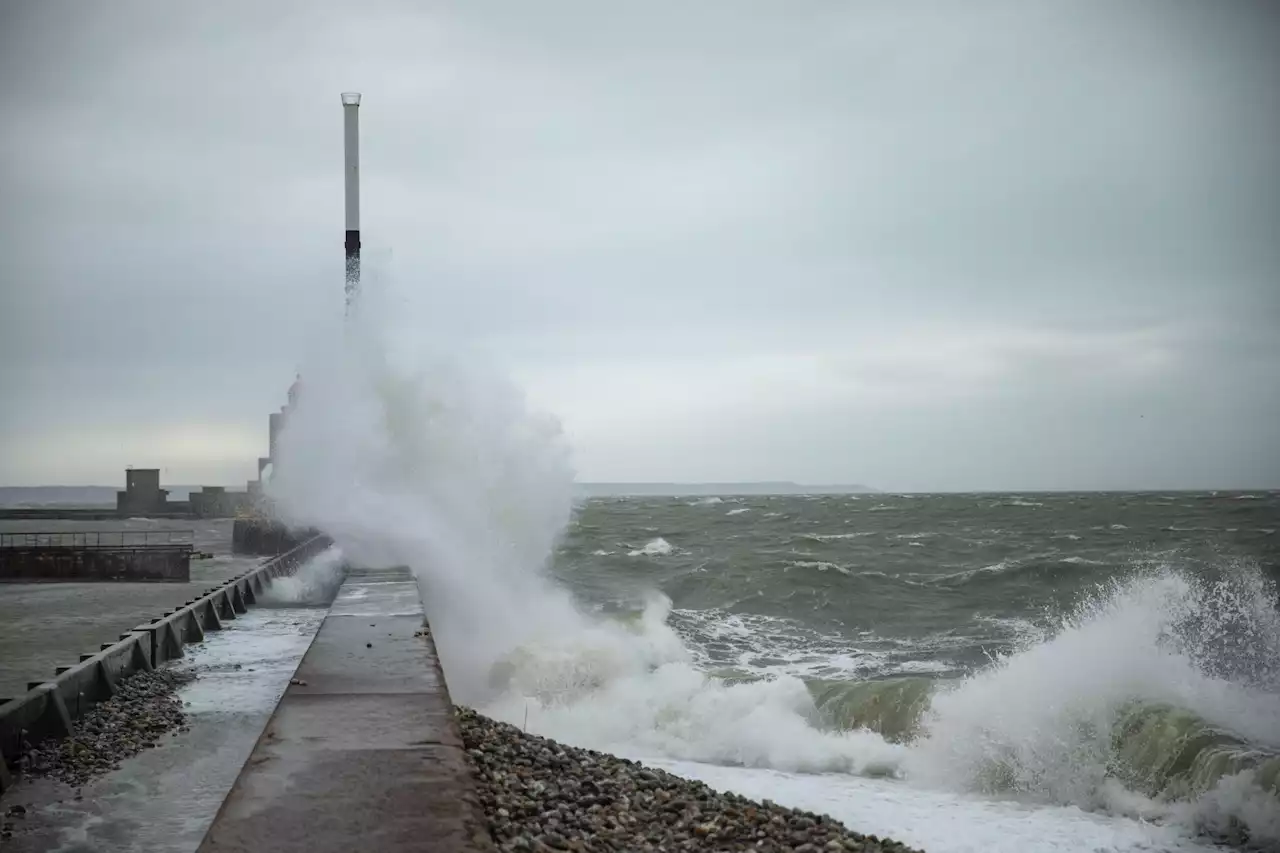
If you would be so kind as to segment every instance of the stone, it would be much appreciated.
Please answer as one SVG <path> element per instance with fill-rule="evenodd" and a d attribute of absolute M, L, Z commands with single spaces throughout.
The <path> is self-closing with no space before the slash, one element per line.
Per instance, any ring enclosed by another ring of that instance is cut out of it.
<path fill-rule="evenodd" d="M 457 719 L 489 828 L 501 851 L 631 851 L 654 850 L 742 851 L 787 851 L 791 853 L 846 850 L 868 853 L 919 853 L 896 843 L 852 832 L 827 816 L 786 808 L 767 801 L 758 803 L 626 759 L 560 744 L 480 715 L 468 708 L 457 708 Z"/>

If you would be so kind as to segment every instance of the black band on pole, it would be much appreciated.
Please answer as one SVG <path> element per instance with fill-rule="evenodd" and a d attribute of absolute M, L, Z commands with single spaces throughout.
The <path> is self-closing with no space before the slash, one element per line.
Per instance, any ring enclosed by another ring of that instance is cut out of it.
<path fill-rule="evenodd" d="M 346 272 L 345 290 L 346 302 L 348 311 L 359 288 L 360 272 L 360 252 L 361 244 L 358 230 L 346 230 L 345 237 Z"/>

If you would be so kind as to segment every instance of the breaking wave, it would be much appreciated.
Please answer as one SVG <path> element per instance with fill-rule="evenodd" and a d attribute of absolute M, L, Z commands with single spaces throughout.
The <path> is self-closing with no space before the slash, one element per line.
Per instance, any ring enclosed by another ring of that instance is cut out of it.
<path fill-rule="evenodd" d="M 668 602 L 657 600 L 627 626 L 635 643 L 606 647 L 595 641 L 552 649 L 523 648 L 503 663 L 490 712 L 555 737 L 617 752 L 794 771 L 894 775 L 911 784 L 1056 804 L 1184 825 L 1190 830 L 1258 845 L 1280 843 L 1280 627 L 1271 589 L 1257 572 L 1242 569 L 1210 583 L 1166 569 L 1104 588 L 1064 619 L 1055 634 L 1004 656 L 965 679 L 907 677 L 848 681 L 708 673 L 696 668 L 688 651 L 667 624 Z"/>
<path fill-rule="evenodd" d="M 417 577 L 454 696 L 495 716 L 565 741 L 625 754 L 789 770 L 899 777 L 907 784 L 1017 797 L 1178 823 L 1245 843 L 1280 843 L 1280 627 L 1273 590 L 1254 569 L 1234 569 L 1209 582 L 1168 569 L 1148 572 L 1098 590 L 1049 633 L 960 680 L 909 678 L 868 682 L 810 682 L 785 672 L 766 678 L 726 677 L 700 669 L 697 655 L 670 622 L 671 602 L 658 594 L 629 619 L 588 614 L 543 571 L 572 515 L 572 469 L 556 423 L 529 410 L 516 388 L 448 351 L 415 352 L 412 329 L 395 336 L 386 312 L 362 310 L 349 333 L 306 364 L 301 396 L 283 432 L 269 491 L 285 521 L 326 530 L 353 563 L 409 564 Z M 630 555 L 662 556 L 673 547 L 659 536 Z M 1002 564 L 949 580 L 960 583 L 1011 570 Z"/>
<path fill-rule="evenodd" d="M 671 543 L 661 537 L 657 537 L 646 543 L 643 547 L 632 550 L 628 552 L 628 556 L 635 557 L 645 556 L 649 557 L 670 555 L 674 549 Z"/>

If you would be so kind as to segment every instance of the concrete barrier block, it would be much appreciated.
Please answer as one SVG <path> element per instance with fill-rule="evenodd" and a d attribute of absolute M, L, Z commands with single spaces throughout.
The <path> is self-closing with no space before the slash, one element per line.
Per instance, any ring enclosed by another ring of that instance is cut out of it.
<path fill-rule="evenodd" d="M 182 625 L 184 640 L 185 643 L 203 642 L 205 635 L 200 619 L 194 608 L 183 611 Z"/>
<path fill-rule="evenodd" d="M 59 737 L 69 735 L 73 730 L 71 716 L 54 683 L 43 683 L 26 694 L 0 707 L 0 752 L 9 760 L 15 760 L 23 753 L 26 743 L 35 744 L 49 737 Z"/>

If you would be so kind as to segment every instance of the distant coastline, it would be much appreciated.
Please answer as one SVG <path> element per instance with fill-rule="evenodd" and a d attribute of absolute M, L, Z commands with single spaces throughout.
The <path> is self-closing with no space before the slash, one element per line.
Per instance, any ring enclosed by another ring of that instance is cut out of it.
<path fill-rule="evenodd" d="M 688 496 L 852 494 L 879 493 L 877 489 L 862 484 L 805 484 L 788 481 L 757 481 L 751 482 L 695 483 L 653 482 L 613 483 L 576 483 L 575 489 L 580 496 L 590 497 L 617 496 Z"/>

